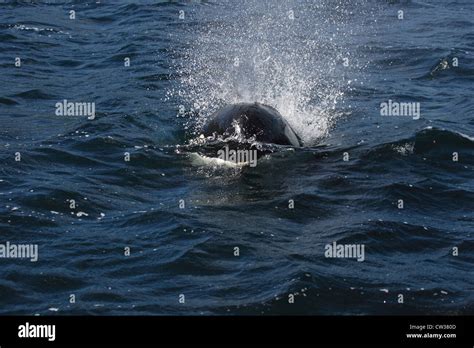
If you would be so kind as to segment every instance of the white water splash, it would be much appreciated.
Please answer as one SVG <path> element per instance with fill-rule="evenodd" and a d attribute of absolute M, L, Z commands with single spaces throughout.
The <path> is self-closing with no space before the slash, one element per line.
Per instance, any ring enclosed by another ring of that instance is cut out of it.
<path fill-rule="evenodd" d="M 275 107 L 284 116 L 306 145 L 314 144 L 328 133 L 336 121 L 344 112 L 344 96 L 355 79 L 347 76 L 348 71 L 360 70 L 355 53 L 348 51 L 344 44 L 345 37 L 352 30 L 344 17 L 346 9 L 334 10 L 335 1 L 319 3 L 300 1 L 261 1 L 229 2 L 217 7 L 199 8 L 195 15 L 199 27 L 193 26 L 185 52 L 179 52 L 180 58 L 178 71 L 181 77 L 179 90 L 170 91 L 169 96 L 178 96 L 191 114 L 198 115 L 192 121 L 196 135 L 208 116 L 225 104 L 241 102 L 259 102 Z M 344 68 L 344 59 L 350 60 L 350 68 Z M 324 10 L 327 16 L 321 15 Z"/>

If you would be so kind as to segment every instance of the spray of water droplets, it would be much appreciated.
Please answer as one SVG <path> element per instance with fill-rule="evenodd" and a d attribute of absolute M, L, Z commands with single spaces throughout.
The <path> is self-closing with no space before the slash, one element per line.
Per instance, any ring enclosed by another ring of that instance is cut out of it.
<path fill-rule="evenodd" d="M 307 145 L 312 145 L 327 134 L 338 118 L 347 111 L 344 97 L 354 81 L 351 72 L 362 70 L 355 53 L 351 51 L 345 43 L 353 31 L 350 8 L 337 5 L 337 1 L 254 1 L 231 1 L 211 6 L 199 7 L 194 14 L 196 24 L 188 26 L 187 43 L 179 54 L 177 69 L 181 82 L 177 89 L 170 91 L 169 95 L 177 95 L 193 117 L 187 126 L 197 134 L 205 121 L 214 111 L 226 104 L 241 102 L 259 102 L 275 107 L 286 119 Z"/>

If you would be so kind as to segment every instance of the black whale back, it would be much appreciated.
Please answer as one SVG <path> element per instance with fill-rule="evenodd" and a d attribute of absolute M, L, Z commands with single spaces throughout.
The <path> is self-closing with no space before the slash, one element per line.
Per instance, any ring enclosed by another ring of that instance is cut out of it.
<path fill-rule="evenodd" d="M 228 136 L 237 133 L 237 126 L 240 127 L 240 133 L 247 138 L 255 136 L 256 140 L 260 142 L 284 145 L 301 146 L 300 140 L 290 126 L 277 110 L 269 106 L 258 103 L 241 103 L 226 106 L 213 114 L 203 128 L 203 135 L 210 136 L 217 134 Z"/>

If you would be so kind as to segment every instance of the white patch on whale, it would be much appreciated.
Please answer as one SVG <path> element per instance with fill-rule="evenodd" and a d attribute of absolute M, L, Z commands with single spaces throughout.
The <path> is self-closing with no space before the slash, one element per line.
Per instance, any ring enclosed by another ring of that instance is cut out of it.
<path fill-rule="evenodd" d="M 216 157 L 210 157 L 206 156 L 193 152 L 189 154 L 191 160 L 191 164 L 195 166 L 202 166 L 217 167 L 240 168 L 251 165 L 249 162 L 237 163 L 231 161 L 227 161 Z"/>

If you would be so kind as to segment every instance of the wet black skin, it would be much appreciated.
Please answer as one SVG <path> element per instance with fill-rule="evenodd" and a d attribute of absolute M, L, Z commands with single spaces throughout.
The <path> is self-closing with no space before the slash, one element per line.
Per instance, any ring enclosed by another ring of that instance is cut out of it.
<path fill-rule="evenodd" d="M 216 135 L 230 136 L 236 133 L 236 124 L 240 128 L 240 132 L 246 139 L 255 136 L 256 141 L 263 143 L 286 145 L 298 147 L 302 146 L 301 140 L 296 134 L 291 127 L 278 111 L 272 107 L 258 103 L 240 103 L 227 106 L 215 112 L 209 119 L 203 128 L 203 133 L 206 137 Z"/>

